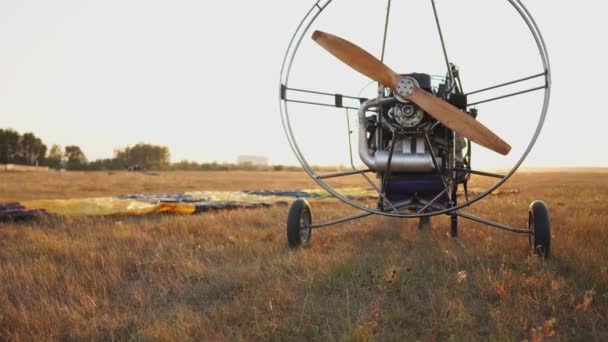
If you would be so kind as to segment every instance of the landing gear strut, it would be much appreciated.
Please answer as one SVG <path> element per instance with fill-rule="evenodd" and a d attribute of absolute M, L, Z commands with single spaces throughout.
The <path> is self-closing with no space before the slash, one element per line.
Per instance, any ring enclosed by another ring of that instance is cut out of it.
<path fill-rule="evenodd" d="M 419 229 L 422 230 L 431 229 L 431 218 L 428 216 L 424 216 L 426 217 L 420 217 L 419 222 Z"/>

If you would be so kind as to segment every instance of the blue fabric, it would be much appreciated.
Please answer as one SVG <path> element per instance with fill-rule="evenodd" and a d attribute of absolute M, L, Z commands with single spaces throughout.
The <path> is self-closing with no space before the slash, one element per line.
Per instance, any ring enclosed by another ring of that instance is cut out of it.
<path fill-rule="evenodd" d="M 408 175 L 404 176 L 391 176 L 387 184 L 387 198 L 394 203 L 410 199 L 417 195 L 417 197 L 429 201 L 439 194 L 444 188 L 443 184 L 440 177 L 435 175 Z M 436 202 L 439 203 L 447 204 L 448 198 L 447 193 Z"/>

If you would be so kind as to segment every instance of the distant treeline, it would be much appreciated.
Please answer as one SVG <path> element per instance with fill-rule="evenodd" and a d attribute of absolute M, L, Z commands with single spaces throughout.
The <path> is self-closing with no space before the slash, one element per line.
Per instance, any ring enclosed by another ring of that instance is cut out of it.
<path fill-rule="evenodd" d="M 139 143 L 132 147 L 127 147 L 120 149 L 114 150 L 114 158 L 108 159 L 99 159 L 89 163 L 86 168 L 88 170 L 121 170 L 125 169 L 136 170 L 165 170 L 169 169 L 171 165 L 170 160 L 170 152 L 168 147 L 154 145 L 142 143 Z"/>
<path fill-rule="evenodd" d="M 86 157 L 79 147 L 71 145 L 62 150 L 58 145 L 53 145 L 47 153 L 47 145 L 43 143 L 41 139 L 37 137 L 32 133 L 26 133 L 22 135 L 11 129 L 0 129 L 0 164 L 7 164 L 36 165 L 44 166 L 48 166 L 52 168 L 61 168 L 78 169 L 86 164 Z"/>
<path fill-rule="evenodd" d="M 59 145 L 52 145 L 49 150 L 42 140 L 31 133 L 21 134 L 11 129 L 0 129 L 0 164 L 13 164 L 47 166 L 52 169 L 83 170 L 146 170 L 169 171 L 175 170 L 198 171 L 300 171 L 300 167 L 293 166 L 273 165 L 266 166 L 243 163 L 239 164 L 210 162 L 202 163 L 183 161 L 176 163 L 170 163 L 170 151 L 168 147 L 143 143 L 139 143 L 132 147 L 128 146 L 114 151 L 114 158 L 89 161 L 79 146 L 75 145 L 69 145 L 62 149 Z"/>

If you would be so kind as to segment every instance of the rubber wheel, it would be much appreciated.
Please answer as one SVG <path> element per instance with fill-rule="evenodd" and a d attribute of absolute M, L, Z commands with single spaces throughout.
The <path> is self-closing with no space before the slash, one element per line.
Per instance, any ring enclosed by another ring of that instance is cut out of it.
<path fill-rule="evenodd" d="M 311 238 L 312 232 L 310 226 L 312 223 L 311 212 L 309 204 L 303 199 L 297 199 L 290 208 L 287 220 L 287 237 L 289 246 L 294 249 L 308 244 Z"/>
<path fill-rule="evenodd" d="M 547 205 L 541 201 L 535 201 L 530 205 L 529 218 L 529 238 L 530 246 L 537 255 L 548 258 L 550 254 L 550 243 L 551 237 L 549 215 L 549 211 Z"/>

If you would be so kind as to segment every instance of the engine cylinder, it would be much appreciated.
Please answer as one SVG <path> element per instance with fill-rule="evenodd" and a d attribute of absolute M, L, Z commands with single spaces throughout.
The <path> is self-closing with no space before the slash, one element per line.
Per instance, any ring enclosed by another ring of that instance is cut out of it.
<path fill-rule="evenodd" d="M 408 154 L 400 152 L 395 152 L 391 159 L 391 167 L 390 165 L 391 172 L 431 172 L 435 169 L 432 158 L 430 154 Z M 374 169 L 377 171 L 386 171 L 388 166 L 389 152 L 387 151 L 377 151 L 374 155 Z M 440 164 L 441 159 L 436 161 Z"/>

